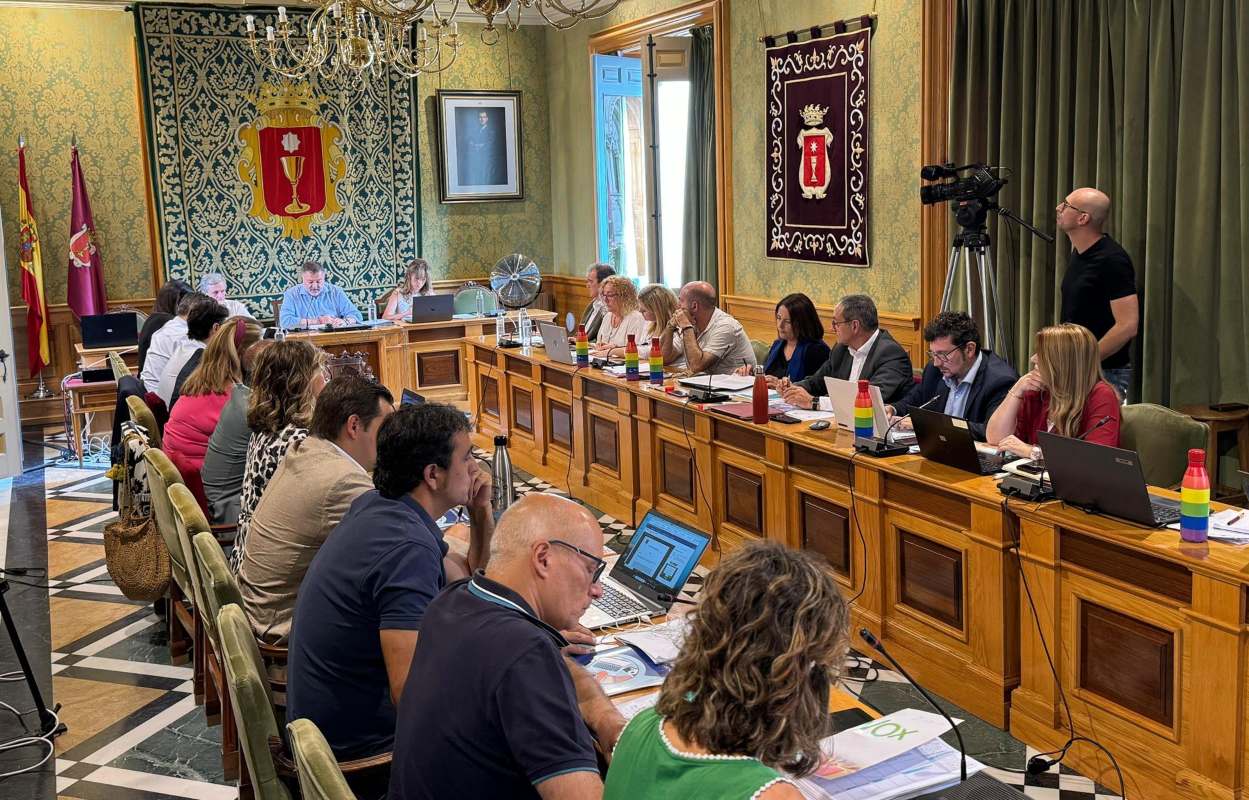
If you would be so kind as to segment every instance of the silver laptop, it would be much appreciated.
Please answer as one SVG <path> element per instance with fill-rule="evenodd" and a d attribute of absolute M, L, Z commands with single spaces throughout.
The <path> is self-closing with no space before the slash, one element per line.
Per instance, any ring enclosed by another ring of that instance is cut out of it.
<path fill-rule="evenodd" d="M 836 423 L 841 429 L 854 430 L 854 404 L 858 391 L 858 382 L 827 377 L 825 381 L 827 392 L 830 398 Z M 877 386 L 869 384 L 869 391 L 873 405 L 875 433 L 879 437 L 888 429 L 888 421 L 884 408 L 883 398 Z"/>
<path fill-rule="evenodd" d="M 678 595 L 710 542 L 706 535 L 652 511 L 644 517 L 631 539 L 628 548 L 616 561 L 603 581 L 603 595 L 595 600 L 580 620 L 581 624 L 591 629 L 610 627 L 666 614 L 672 606 L 671 600 L 661 600 L 659 595 Z"/>
<path fill-rule="evenodd" d="M 549 323 L 539 323 L 539 329 L 545 351 L 554 362 L 570 365 L 576 365 L 575 353 L 568 343 L 568 334 L 561 326 Z"/>

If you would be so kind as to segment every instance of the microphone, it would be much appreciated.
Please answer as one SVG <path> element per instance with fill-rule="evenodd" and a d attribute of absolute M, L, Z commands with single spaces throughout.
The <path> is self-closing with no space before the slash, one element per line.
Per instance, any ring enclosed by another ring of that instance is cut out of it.
<path fill-rule="evenodd" d="M 1105 415 L 1089 428 L 1087 430 L 1076 437 L 1077 440 L 1084 440 L 1089 435 L 1109 422 L 1113 418 L 1109 415 Z"/>
<path fill-rule="evenodd" d="M 910 415 L 909 410 L 908 413 L 894 419 L 886 429 L 882 436 L 869 438 L 856 437 L 854 446 L 857 453 L 863 453 L 876 458 L 897 456 L 909 453 L 909 447 L 905 445 L 890 444 L 888 438 L 895 426 Z M 923 409 L 939 399 L 940 393 L 921 404 L 911 407 Z"/>
<path fill-rule="evenodd" d="M 697 605 L 696 601 L 689 600 L 670 594 L 664 593 L 660 593 L 655 596 L 659 601 L 676 604 Z"/>
<path fill-rule="evenodd" d="M 915 687 L 934 709 L 944 717 L 954 731 L 958 742 L 961 759 L 961 774 L 960 781 L 964 783 L 967 779 L 967 752 L 960 731 L 951 718 L 933 699 L 919 683 L 888 653 L 883 644 L 873 633 L 866 628 L 860 628 L 859 635 L 865 642 L 884 657 L 911 685 Z"/>

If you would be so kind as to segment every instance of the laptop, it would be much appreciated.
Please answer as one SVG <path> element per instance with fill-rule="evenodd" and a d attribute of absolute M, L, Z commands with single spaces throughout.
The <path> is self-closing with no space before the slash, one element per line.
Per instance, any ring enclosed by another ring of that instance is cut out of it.
<path fill-rule="evenodd" d="M 564 328 L 558 325 L 544 322 L 538 325 L 544 349 L 550 359 L 555 362 L 570 365 L 576 365 L 575 353 L 568 343 L 568 335 Z"/>
<path fill-rule="evenodd" d="M 416 405 L 422 405 L 426 403 L 426 398 L 410 389 L 404 388 L 401 394 L 401 406 Z"/>
<path fill-rule="evenodd" d="M 454 296 L 449 294 L 433 294 L 429 295 L 413 295 L 411 302 L 411 309 L 409 321 L 414 323 L 427 322 L 441 322 L 451 320 L 453 315 Z"/>
<path fill-rule="evenodd" d="M 911 410 L 911 418 L 921 454 L 926 458 L 955 468 L 981 475 L 992 475 L 1002 470 L 1005 461 L 999 455 L 982 452 L 976 447 L 976 442 L 966 420 L 942 413 L 916 407 Z"/>
<path fill-rule="evenodd" d="M 603 595 L 595 600 L 579 621 L 589 629 L 615 626 L 666 614 L 673 602 L 658 599 L 660 594 L 678 595 L 709 543 L 708 536 L 665 517 L 654 511 L 649 511 L 633 535 L 625 552 L 620 555 L 603 581 Z"/>
<path fill-rule="evenodd" d="M 1177 502 L 1149 496 L 1137 452 L 1038 431 L 1038 442 L 1044 453 L 1046 466 L 1055 496 L 1066 503 L 1092 512 L 1120 518 L 1149 527 L 1161 527 L 1180 521 L 1180 510 Z"/>
<path fill-rule="evenodd" d="M 854 405 L 858 391 L 858 382 L 826 377 L 825 382 L 837 426 L 843 429 L 852 431 L 854 427 Z M 869 384 L 869 391 L 873 407 L 874 419 L 874 432 L 876 436 L 883 436 L 888 427 L 888 421 L 879 387 Z"/>
<path fill-rule="evenodd" d="M 89 315 L 81 317 L 81 330 L 83 349 L 103 349 L 134 346 L 138 343 L 139 326 L 137 312 L 119 312 L 94 315 Z"/>

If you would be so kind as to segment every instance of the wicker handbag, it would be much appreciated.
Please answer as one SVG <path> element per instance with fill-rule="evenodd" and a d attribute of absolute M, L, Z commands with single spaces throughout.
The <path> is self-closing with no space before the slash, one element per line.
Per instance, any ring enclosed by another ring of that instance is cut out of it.
<path fill-rule="evenodd" d="M 123 458 L 120 464 L 119 518 L 105 526 L 104 539 L 107 569 L 114 582 L 128 599 L 154 602 L 165 595 L 171 578 L 170 556 L 164 540 L 159 531 L 148 502 L 145 473 L 142 463 L 136 461 L 144 446 L 141 441 L 127 437 Z"/>

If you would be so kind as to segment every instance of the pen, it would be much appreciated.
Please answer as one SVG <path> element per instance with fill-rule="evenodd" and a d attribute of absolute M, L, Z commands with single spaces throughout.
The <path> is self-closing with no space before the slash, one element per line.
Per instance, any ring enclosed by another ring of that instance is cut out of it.
<path fill-rule="evenodd" d="M 1229 526 L 1233 525 L 1239 521 L 1243 517 L 1245 512 L 1243 511 L 1237 513 L 1236 516 L 1225 522 L 1224 525 Z"/>

